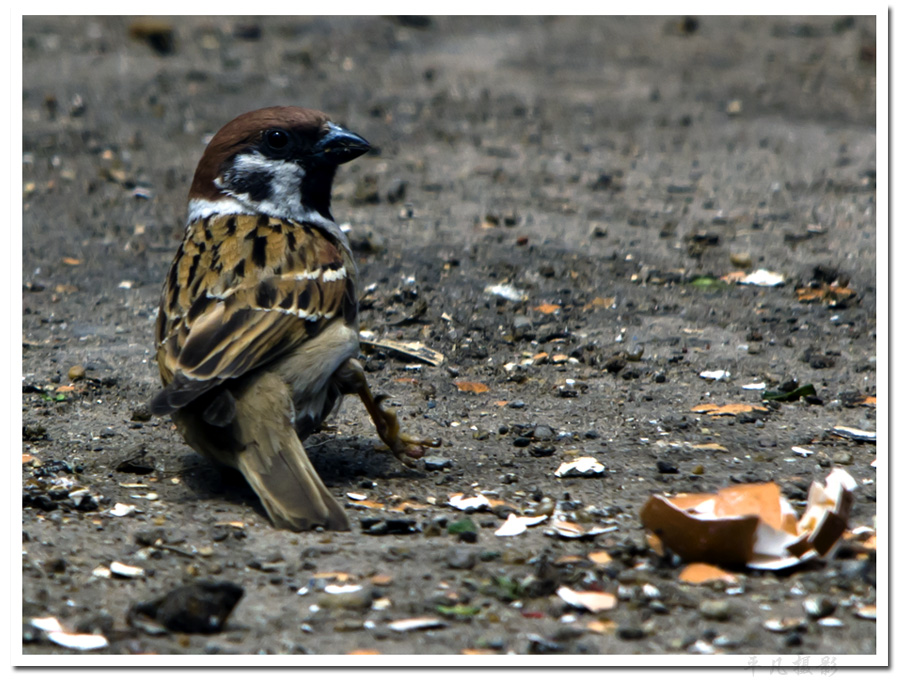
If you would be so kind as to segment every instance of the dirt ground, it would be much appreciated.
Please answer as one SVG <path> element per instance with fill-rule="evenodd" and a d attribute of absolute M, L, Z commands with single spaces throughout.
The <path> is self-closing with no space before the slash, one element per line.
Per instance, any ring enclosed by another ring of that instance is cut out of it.
<path fill-rule="evenodd" d="M 359 18 L 26 18 L 24 23 L 23 290 L 23 615 L 56 618 L 66 631 L 104 635 L 102 654 L 448 654 L 724 654 L 737 665 L 754 655 L 810 657 L 810 666 L 846 665 L 847 655 L 876 653 L 876 554 L 855 537 L 844 541 L 827 559 L 783 572 L 738 570 L 736 585 L 689 585 L 679 579 L 684 563 L 649 547 L 638 513 L 652 493 L 709 492 L 737 483 L 774 481 L 801 513 L 809 484 L 841 466 L 858 481 L 850 526 L 875 526 L 876 444 L 833 435 L 835 425 L 875 431 L 876 348 L 875 19 L 831 17 Z M 419 341 L 446 357 L 441 367 L 364 345 L 370 381 L 393 398 L 409 431 L 444 441 L 411 471 L 384 453 L 361 405 L 348 400 L 326 430 L 306 442 L 315 464 L 352 519 L 351 533 L 275 531 L 242 481 L 222 474 L 185 446 L 167 419 L 150 418 L 145 405 L 159 384 L 152 346 L 158 293 L 182 232 L 187 187 L 208 135 L 241 112 L 278 103 L 317 107 L 374 143 L 377 152 L 340 168 L 332 211 L 350 230 L 361 270 L 363 327 L 377 340 Z M 131 608 L 197 581 L 231 582 L 245 591 L 220 633 L 169 633 L 127 615 Z M 549 515 L 555 509 L 606 532 L 581 541 L 552 536 L 548 522 L 511 538 L 494 535 L 507 514 Z M 794 379 L 817 394 L 731 417 L 692 413 L 698 404 L 764 403 L 749 382 L 779 390 Z M 562 586 L 617 595 L 614 608 L 596 613 L 570 607 L 556 593 Z M 76 654 L 29 623 L 23 624 L 24 654 Z M 778 287 L 725 284 L 719 276 L 762 268 L 784 276 Z M 606 468 L 598 478 L 557 478 L 559 464 L 592 455 Z M 447 504 L 453 493 L 482 494 L 499 504 L 471 515 Z M 821 625 L 804 609 L 821 605 L 839 624 Z M 767 620 L 796 618 L 784 632 L 770 631 Z M 397 630 L 404 619 L 428 619 L 412 630 Z M 116 562 L 144 570 L 118 576 Z M 699 377 L 716 370 L 730 373 L 723 381 Z"/>

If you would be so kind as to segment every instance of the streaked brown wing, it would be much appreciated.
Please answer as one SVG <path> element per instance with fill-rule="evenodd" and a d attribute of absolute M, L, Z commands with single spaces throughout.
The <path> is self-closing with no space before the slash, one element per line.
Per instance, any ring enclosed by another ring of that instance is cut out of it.
<path fill-rule="evenodd" d="M 355 266 L 345 248 L 321 231 L 309 225 L 287 222 L 263 216 L 232 215 L 209 218 L 191 225 L 173 263 L 164 292 L 157 325 L 157 358 L 165 388 L 151 401 L 152 411 L 157 414 L 169 413 L 184 406 L 223 381 L 234 378 L 275 359 L 316 335 L 327 322 L 340 316 L 352 322 L 356 315 Z"/>

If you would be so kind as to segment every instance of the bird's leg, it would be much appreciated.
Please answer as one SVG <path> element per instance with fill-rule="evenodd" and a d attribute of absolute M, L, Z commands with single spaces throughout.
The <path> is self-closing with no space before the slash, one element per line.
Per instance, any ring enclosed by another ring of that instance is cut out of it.
<path fill-rule="evenodd" d="M 379 437 L 386 444 L 397 459 L 407 466 L 413 466 L 412 459 L 418 459 L 424 455 L 426 447 L 439 447 L 440 441 L 412 437 L 400 431 L 400 424 L 395 409 L 381 405 L 388 395 L 373 395 L 362 367 L 358 361 L 350 359 L 338 369 L 335 375 L 336 383 L 344 394 L 357 394 L 362 401 L 376 427 Z"/>

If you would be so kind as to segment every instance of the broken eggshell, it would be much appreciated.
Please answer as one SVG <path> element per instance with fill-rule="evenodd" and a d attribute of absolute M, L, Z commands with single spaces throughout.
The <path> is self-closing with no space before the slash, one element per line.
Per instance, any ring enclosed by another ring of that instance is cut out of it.
<path fill-rule="evenodd" d="M 605 467 L 596 459 L 592 457 L 581 457 L 571 461 L 562 463 L 554 474 L 557 477 L 588 477 L 599 476 L 605 473 Z"/>
<path fill-rule="evenodd" d="M 586 610 L 595 613 L 612 609 L 617 605 L 617 597 L 610 593 L 595 591 L 576 591 L 564 586 L 560 586 L 556 593 L 560 599 L 573 607 Z"/>
<path fill-rule="evenodd" d="M 536 525 L 548 519 L 546 515 L 527 517 L 523 517 L 510 513 L 506 521 L 495 531 L 495 535 L 501 537 L 506 537 L 518 535 L 525 532 L 527 527 Z"/>
<path fill-rule="evenodd" d="M 776 483 L 737 485 L 723 489 L 715 494 L 682 494 L 670 499 L 660 496 L 652 496 L 640 512 L 643 525 L 685 561 L 776 570 L 794 566 L 829 553 L 846 528 L 856 482 L 845 470 L 835 469 L 827 476 L 825 485 L 814 482 L 809 492 L 807 506 L 803 516 L 798 520 L 791 505 L 781 495 Z"/>

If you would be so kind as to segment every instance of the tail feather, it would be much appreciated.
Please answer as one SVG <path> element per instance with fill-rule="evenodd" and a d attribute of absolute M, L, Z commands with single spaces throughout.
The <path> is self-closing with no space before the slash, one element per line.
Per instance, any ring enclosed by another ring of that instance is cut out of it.
<path fill-rule="evenodd" d="M 295 531 L 303 531 L 320 525 L 330 530 L 345 531 L 351 529 L 343 508 L 326 487 L 313 466 L 292 424 L 293 405 L 289 386 L 274 373 L 262 372 L 234 394 L 234 434 L 238 450 L 226 460 L 221 456 L 215 456 L 241 471 L 247 481 L 258 496 L 275 526 Z"/>
<path fill-rule="evenodd" d="M 237 457 L 237 466 L 258 496 L 275 527 L 298 531 L 308 530 L 316 526 L 323 526 L 329 530 L 344 531 L 351 529 L 344 511 L 319 477 L 295 433 L 291 429 L 279 448 L 266 447 L 258 443 L 253 443 Z"/>

